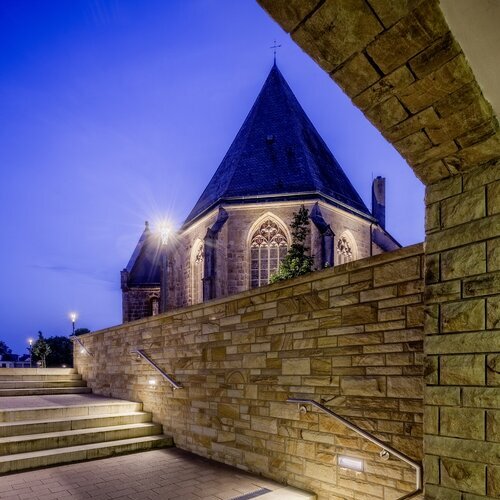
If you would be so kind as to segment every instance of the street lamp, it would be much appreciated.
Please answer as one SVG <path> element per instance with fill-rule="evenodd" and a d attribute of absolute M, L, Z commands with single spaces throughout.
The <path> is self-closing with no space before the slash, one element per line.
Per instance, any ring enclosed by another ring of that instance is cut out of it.
<path fill-rule="evenodd" d="M 28 339 L 29 347 L 29 352 L 30 368 L 32 368 L 32 353 L 33 339 L 31 338 Z"/>
<path fill-rule="evenodd" d="M 75 335 L 75 323 L 77 318 L 77 314 L 75 312 L 71 312 L 69 315 L 70 319 L 72 323 L 72 335 Z"/>
<path fill-rule="evenodd" d="M 167 246 L 171 231 L 171 227 L 168 223 L 164 221 L 159 226 L 159 232 L 161 243 L 161 273 L 160 296 L 160 312 L 162 313 L 166 312 L 168 307 L 167 302 L 168 279 L 167 260 Z"/>

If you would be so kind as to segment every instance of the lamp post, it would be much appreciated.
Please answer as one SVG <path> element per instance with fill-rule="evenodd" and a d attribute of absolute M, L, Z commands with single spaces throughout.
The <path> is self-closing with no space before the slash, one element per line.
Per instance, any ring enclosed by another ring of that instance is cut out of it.
<path fill-rule="evenodd" d="M 29 347 L 29 354 L 30 368 L 32 368 L 32 353 L 33 339 L 31 338 L 28 339 Z"/>
<path fill-rule="evenodd" d="M 69 316 L 72 323 L 72 335 L 75 335 L 75 325 L 77 317 L 77 315 L 75 312 L 71 312 Z"/>
<path fill-rule="evenodd" d="M 166 223 L 161 223 L 159 230 L 161 242 L 161 271 L 160 294 L 160 313 L 166 312 L 168 307 L 167 298 L 168 283 L 167 254 L 167 247 L 168 241 L 170 234 L 170 226 Z"/>

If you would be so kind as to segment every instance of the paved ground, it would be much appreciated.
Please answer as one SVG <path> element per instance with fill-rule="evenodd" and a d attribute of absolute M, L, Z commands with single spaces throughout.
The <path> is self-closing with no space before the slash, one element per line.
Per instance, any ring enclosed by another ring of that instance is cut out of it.
<path fill-rule="evenodd" d="M 274 492 L 273 499 L 288 500 L 295 498 L 306 498 L 298 494 L 297 497 L 278 483 L 247 474 L 237 469 L 204 459 L 178 449 L 170 448 L 62 466 L 4 476 L 0 477 L 0 500 L 65 500 L 70 499 L 83 500 L 87 499 L 98 500 L 174 500 L 229 500 L 265 488 Z"/>

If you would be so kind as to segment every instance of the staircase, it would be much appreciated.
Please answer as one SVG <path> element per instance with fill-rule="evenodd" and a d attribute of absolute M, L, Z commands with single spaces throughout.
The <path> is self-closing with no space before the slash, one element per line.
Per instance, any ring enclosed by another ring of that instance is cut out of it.
<path fill-rule="evenodd" d="M 20 369 L 0 368 L 0 474 L 66 463 L 93 459 L 173 445 L 171 438 L 162 434 L 162 425 L 152 422 L 152 414 L 142 411 L 142 403 L 95 396 L 74 369 Z"/>

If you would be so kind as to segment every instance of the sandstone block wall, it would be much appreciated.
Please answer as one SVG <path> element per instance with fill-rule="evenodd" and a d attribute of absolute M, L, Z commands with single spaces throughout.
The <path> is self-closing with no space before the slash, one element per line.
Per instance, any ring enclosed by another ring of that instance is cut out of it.
<path fill-rule="evenodd" d="M 426 355 L 426 380 L 425 436 L 427 492 L 432 498 L 448 498 L 452 500 L 500 497 L 500 273 L 500 165 L 480 167 L 464 176 L 456 176 L 436 183 L 427 190 L 426 296 L 425 347 Z"/>
<path fill-rule="evenodd" d="M 423 374 L 423 252 L 421 244 L 361 260 L 294 280 L 244 292 L 238 295 L 79 337 L 95 357 L 75 352 L 75 365 L 96 393 L 143 401 L 145 406 L 174 438 L 177 446 L 211 458 L 316 492 L 320 499 L 393 499 L 414 488 L 414 472 L 394 457 L 385 463 L 378 455 L 379 449 L 316 410 L 301 414 L 296 405 L 285 402 L 288 397 L 302 397 L 319 401 L 409 456 L 420 460 L 422 456 Z M 183 384 L 184 389 L 173 391 L 149 365 L 129 353 L 133 348 L 142 348 L 162 368 Z M 337 466 L 339 454 L 364 459 L 364 472 L 357 472 Z M 156 379 L 156 386 L 149 385 L 150 379 Z"/>

